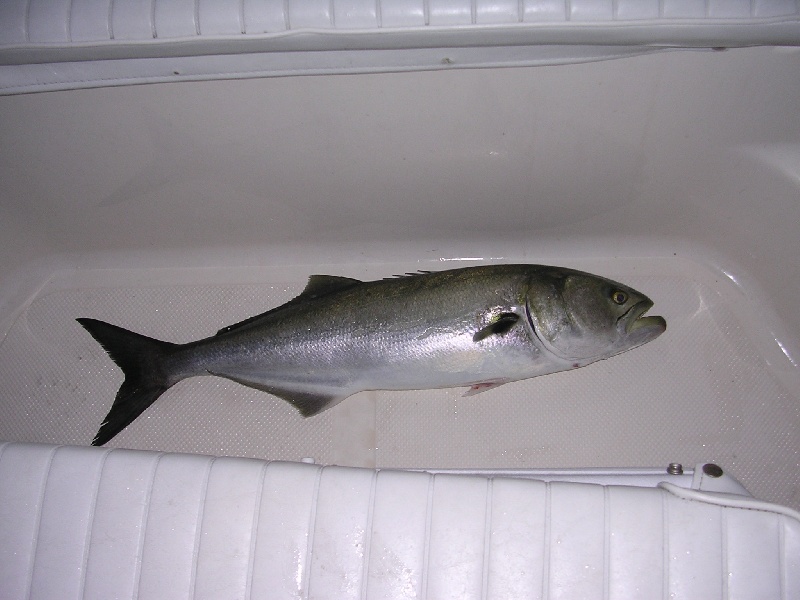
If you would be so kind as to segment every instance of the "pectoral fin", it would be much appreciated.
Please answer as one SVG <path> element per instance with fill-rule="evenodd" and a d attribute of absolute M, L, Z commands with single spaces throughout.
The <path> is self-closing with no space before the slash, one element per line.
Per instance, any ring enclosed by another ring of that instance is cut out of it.
<path fill-rule="evenodd" d="M 512 313 L 501 313 L 487 325 L 475 333 L 473 337 L 473 342 L 478 342 L 492 335 L 502 335 L 508 332 L 520 319 L 519 315 Z"/>

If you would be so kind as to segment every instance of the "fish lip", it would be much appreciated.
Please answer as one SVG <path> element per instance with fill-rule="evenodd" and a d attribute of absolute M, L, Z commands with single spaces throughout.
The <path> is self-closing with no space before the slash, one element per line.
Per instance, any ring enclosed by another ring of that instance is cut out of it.
<path fill-rule="evenodd" d="M 666 329 L 666 321 L 660 316 L 644 316 L 653 306 L 653 302 L 648 299 L 645 299 L 633 305 L 617 319 L 620 326 L 624 325 L 625 333 L 629 335 L 636 331 L 648 328 L 658 335 Z"/>
<path fill-rule="evenodd" d="M 646 313 L 653 305 L 652 301 L 645 299 L 632 305 L 621 315 L 617 319 L 617 324 L 625 324 L 628 326 Z"/>
<path fill-rule="evenodd" d="M 644 299 L 634 304 L 617 319 L 618 326 L 624 326 L 625 332 L 630 334 L 632 330 L 637 329 L 648 322 L 649 318 L 644 319 L 645 323 L 642 322 L 642 317 L 653 307 L 653 302 L 648 299 Z"/>

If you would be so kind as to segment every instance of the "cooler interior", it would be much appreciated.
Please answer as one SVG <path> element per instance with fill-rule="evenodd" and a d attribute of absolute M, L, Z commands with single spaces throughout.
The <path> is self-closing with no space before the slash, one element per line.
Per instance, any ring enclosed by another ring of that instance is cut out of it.
<path fill-rule="evenodd" d="M 316 272 L 371 280 L 403 273 L 494 263 L 525 262 L 578 268 L 624 282 L 648 295 L 669 326 L 663 336 L 640 348 L 584 368 L 510 384 L 467 398 L 463 389 L 361 393 L 307 420 L 281 399 L 215 377 L 180 382 L 108 445 L 115 447 L 198 453 L 372 467 L 493 468 L 632 467 L 715 462 L 734 475 L 755 497 L 800 509 L 800 317 L 796 308 L 800 290 L 800 51 L 796 48 L 767 47 L 667 52 L 586 64 L 183 82 L 0 96 L 0 440 L 89 445 L 122 380 L 122 373 L 74 319 L 96 317 L 172 343 L 192 341 L 299 295 L 308 277 Z"/>

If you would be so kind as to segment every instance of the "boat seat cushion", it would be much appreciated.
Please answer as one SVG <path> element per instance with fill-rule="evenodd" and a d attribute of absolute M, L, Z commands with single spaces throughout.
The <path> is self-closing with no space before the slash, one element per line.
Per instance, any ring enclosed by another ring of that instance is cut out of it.
<path fill-rule="evenodd" d="M 800 598 L 800 522 L 783 512 L 720 505 L 679 497 L 664 489 L 598 485 L 343 467 L 130 450 L 10 443 L 0 444 L 0 589 L 5 599 L 152 598 L 336 598 L 501 598 Z"/>

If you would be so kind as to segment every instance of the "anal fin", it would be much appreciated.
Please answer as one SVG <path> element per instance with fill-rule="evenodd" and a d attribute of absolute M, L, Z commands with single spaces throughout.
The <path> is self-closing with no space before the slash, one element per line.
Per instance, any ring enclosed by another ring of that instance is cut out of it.
<path fill-rule="evenodd" d="M 266 391 L 288 402 L 297 408 L 303 417 L 311 417 L 341 402 L 346 397 L 333 396 L 310 392 L 303 392 L 284 390 L 279 390 L 274 388 Z"/>
<path fill-rule="evenodd" d="M 502 380 L 498 380 L 473 384 L 462 396 L 465 397 L 472 396 L 489 390 L 494 389 L 505 384 L 509 382 L 509 380 L 504 379 Z"/>
<path fill-rule="evenodd" d="M 265 392 L 280 398 L 297 408 L 303 417 L 311 417 L 337 404 L 351 394 L 340 395 L 309 391 L 301 391 L 294 389 L 287 389 L 268 383 L 233 375 L 212 372 L 211 374 L 225 378 L 245 386 Z"/>

